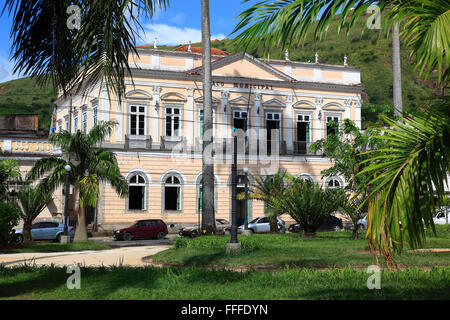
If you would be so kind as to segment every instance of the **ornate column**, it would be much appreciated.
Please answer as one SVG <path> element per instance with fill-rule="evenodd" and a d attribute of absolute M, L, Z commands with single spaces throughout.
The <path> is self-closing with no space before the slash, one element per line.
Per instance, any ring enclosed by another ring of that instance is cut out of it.
<path fill-rule="evenodd" d="M 221 120 L 221 130 L 222 134 L 221 138 L 227 138 L 229 133 L 232 130 L 228 130 L 228 126 L 227 107 L 229 95 L 229 91 L 227 90 L 222 90 L 221 93 L 221 106 L 220 110 Z"/>
<path fill-rule="evenodd" d="M 292 112 L 293 110 L 292 105 L 293 99 L 293 95 L 289 95 L 287 96 L 286 97 L 286 105 L 284 117 L 285 121 L 284 121 L 286 129 L 286 148 L 288 153 L 292 153 L 293 151 L 293 128 Z"/>
<path fill-rule="evenodd" d="M 323 112 L 322 111 L 323 97 L 316 97 L 316 113 L 314 118 L 314 122 L 315 124 L 313 130 L 314 128 L 315 136 L 315 141 L 322 139 L 322 129 L 321 120 L 324 116 Z"/>
<path fill-rule="evenodd" d="M 344 103 L 345 111 L 345 117 L 346 119 L 350 119 L 350 110 L 352 102 L 352 100 L 350 99 L 346 99 Z"/>
<path fill-rule="evenodd" d="M 355 100 L 355 123 L 358 128 L 361 129 L 361 100 Z"/>
<path fill-rule="evenodd" d="M 160 101 L 159 96 L 160 98 L 161 87 L 159 86 L 153 86 L 153 106 L 151 115 L 152 117 L 152 147 L 155 147 L 157 150 L 160 146 L 159 117 Z"/>
<path fill-rule="evenodd" d="M 260 122 L 261 114 L 263 114 L 264 113 L 261 107 L 261 103 L 262 93 L 258 92 L 254 92 L 254 111 L 252 115 L 254 120 L 254 124 L 253 124 L 256 135 L 256 141 L 259 141 L 261 124 Z"/>
<path fill-rule="evenodd" d="M 194 135 L 194 101 L 193 96 L 194 98 L 194 88 L 188 88 L 187 91 L 187 110 L 186 115 L 187 139 L 187 145 L 188 145 L 192 146 L 194 143 L 193 139 Z"/>

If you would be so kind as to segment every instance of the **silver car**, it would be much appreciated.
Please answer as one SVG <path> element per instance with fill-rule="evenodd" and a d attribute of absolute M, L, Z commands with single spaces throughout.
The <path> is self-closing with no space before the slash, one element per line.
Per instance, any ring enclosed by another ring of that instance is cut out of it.
<path fill-rule="evenodd" d="M 269 218 L 266 216 L 262 216 L 264 217 L 259 217 L 254 219 L 248 223 L 248 229 L 252 231 L 254 233 L 269 233 L 270 231 L 270 227 Z M 281 218 L 277 217 L 277 221 L 278 229 L 281 232 L 285 232 L 286 228 L 285 223 Z M 242 233 L 244 229 L 244 225 L 242 225 L 238 227 L 238 233 Z"/>
<path fill-rule="evenodd" d="M 31 229 L 32 240 L 55 240 L 59 243 L 64 231 L 64 224 L 59 222 L 51 221 L 39 221 L 41 222 L 36 222 L 32 224 Z M 15 229 L 16 242 L 22 242 L 24 238 L 23 235 L 23 229 Z M 68 228 L 68 235 L 73 238 L 75 233 L 75 228 L 70 226 Z"/>

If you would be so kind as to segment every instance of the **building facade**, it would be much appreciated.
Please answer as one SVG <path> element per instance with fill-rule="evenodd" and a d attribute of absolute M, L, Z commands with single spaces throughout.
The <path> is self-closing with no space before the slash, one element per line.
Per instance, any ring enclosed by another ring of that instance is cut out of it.
<path fill-rule="evenodd" d="M 16 192 L 24 185 L 24 181 L 28 172 L 36 161 L 44 157 L 58 157 L 62 156 L 61 150 L 55 147 L 48 141 L 46 133 L 39 129 L 38 124 L 38 114 L 33 114 L 29 115 L 11 115 L 0 117 L 0 160 L 7 159 L 12 159 L 18 162 L 20 172 L 23 180 L 10 183 L 10 192 Z M 62 192 L 62 188 L 58 188 L 53 195 L 53 199 L 36 220 L 55 220 L 62 221 L 64 205 L 64 198 Z"/>
<path fill-rule="evenodd" d="M 97 208 L 97 222 L 105 230 L 110 230 L 139 219 L 160 218 L 170 224 L 190 224 L 198 222 L 201 212 L 202 137 L 208 134 L 203 131 L 202 54 L 189 49 L 169 51 L 152 48 L 138 48 L 139 56 L 130 56 L 133 80 L 127 79 L 125 97 L 120 101 L 99 85 L 88 88 L 83 94 L 57 98 L 53 125 L 59 130 L 88 132 L 91 127 L 100 121 L 116 120 L 117 125 L 103 146 L 115 152 L 122 173 L 129 183 L 129 196 L 121 199 L 106 182 L 100 186 L 100 201 Z M 231 220 L 231 140 L 234 127 L 248 136 L 240 140 L 238 192 L 243 190 L 243 168 L 248 166 L 250 184 L 258 176 L 264 176 L 280 169 L 328 187 L 340 187 L 346 185 L 342 177 L 322 178 L 320 172 L 333 164 L 324 155 L 310 152 L 310 143 L 326 137 L 334 128 L 328 124 L 333 121 L 339 124 L 348 117 L 361 127 L 361 98 L 360 69 L 355 67 L 295 62 L 287 60 L 264 60 L 240 53 L 231 55 L 218 51 L 212 53 L 213 124 L 216 194 L 216 217 Z M 249 202 L 249 219 L 264 215 L 264 203 L 254 200 Z M 238 212 L 241 222 L 244 217 L 243 202 L 239 201 Z"/>

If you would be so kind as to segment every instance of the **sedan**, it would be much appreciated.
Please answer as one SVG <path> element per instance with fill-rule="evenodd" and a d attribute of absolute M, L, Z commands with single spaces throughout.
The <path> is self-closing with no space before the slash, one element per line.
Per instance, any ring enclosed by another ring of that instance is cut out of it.
<path fill-rule="evenodd" d="M 332 231 L 336 230 L 344 228 L 343 227 L 342 219 L 337 218 L 333 216 L 328 216 L 323 222 L 322 224 L 317 231 Z M 296 223 L 297 224 L 291 224 L 288 229 L 291 232 L 300 232 L 300 224 Z"/>
<path fill-rule="evenodd" d="M 32 223 L 31 230 L 31 235 L 33 240 L 54 240 L 58 242 L 61 242 L 61 237 L 64 233 L 64 224 L 59 222 L 53 221 L 43 221 L 39 222 Z M 16 242 L 23 242 L 24 239 L 23 234 L 23 229 L 15 229 L 15 237 Z M 75 234 L 75 228 L 70 226 L 68 228 L 68 234 L 72 239 Z"/>
<path fill-rule="evenodd" d="M 254 219 L 248 223 L 248 229 L 252 231 L 254 233 L 269 233 L 270 231 L 270 227 L 269 218 L 266 216 L 262 216 L 264 217 L 259 217 Z M 286 231 L 285 223 L 281 218 L 277 217 L 277 223 L 278 229 L 281 233 Z M 242 225 L 238 227 L 238 233 L 242 233 L 244 229 L 244 225 Z"/>
<path fill-rule="evenodd" d="M 195 237 L 199 235 L 199 226 L 198 224 L 190 227 L 184 227 L 180 229 L 178 233 L 180 236 Z M 220 234 L 226 233 L 225 232 L 225 230 L 230 227 L 230 222 L 224 219 L 216 219 L 216 232 Z"/>

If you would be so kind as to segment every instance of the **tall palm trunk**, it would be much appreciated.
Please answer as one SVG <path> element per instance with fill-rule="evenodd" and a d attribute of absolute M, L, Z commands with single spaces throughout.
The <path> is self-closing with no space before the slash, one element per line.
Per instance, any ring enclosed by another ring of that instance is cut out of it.
<path fill-rule="evenodd" d="M 402 115 L 403 111 L 402 96 L 401 69 L 400 41 L 399 36 L 399 27 L 398 23 L 394 23 L 392 29 L 392 51 L 393 85 L 393 102 L 395 111 L 394 112 L 395 115 Z"/>
<path fill-rule="evenodd" d="M 23 231 L 23 235 L 24 241 L 32 241 L 31 233 L 32 221 L 33 220 L 24 220 Z"/>
<path fill-rule="evenodd" d="M 85 212 L 84 208 L 80 208 L 78 199 L 79 197 L 79 191 L 76 187 L 74 190 L 73 203 L 74 209 L 76 213 L 77 218 L 77 222 L 75 231 L 74 242 L 84 242 L 88 240 L 87 233 L 86 225 Z"/>
<path fill-rule="evenodd" d="M 213 136 L 212 131 L 213 127 L 212 106 L 211 104 L 212 100 L 211 52 L 210 33 L 209 0 L 201 0 L 202 20 L 201 28 L 202 30 L 202 54 L 203 76 L 203 85 L 204 131 L 202 165 L 202 179 L 203 183 L 202 190 L 203 194 L 202 199 L 202 230 L 206 230 L 207 234 L 215 231 L 214 186 L 214 167 L 212 151 Z"/>

